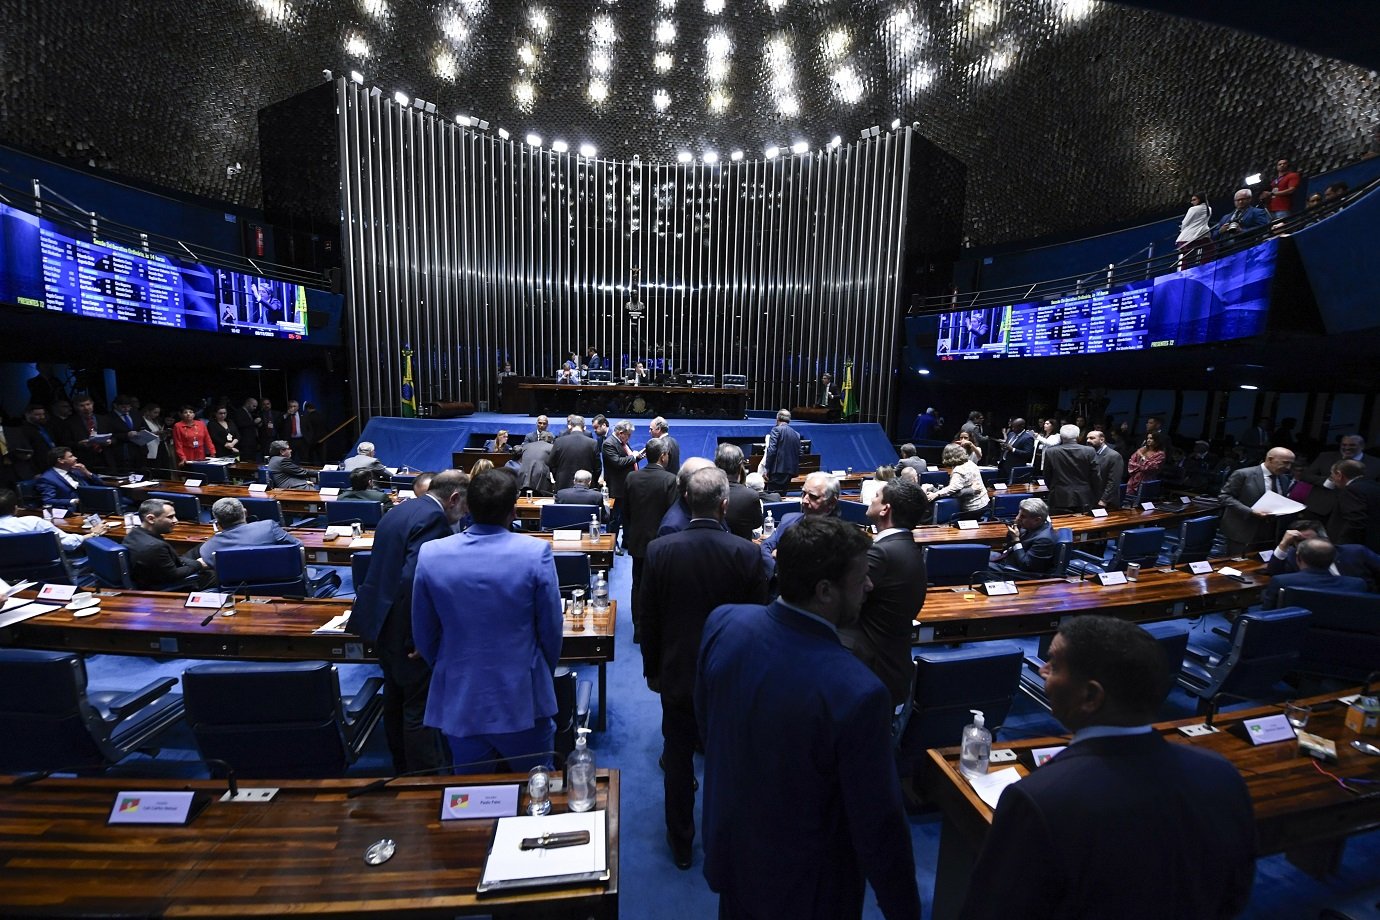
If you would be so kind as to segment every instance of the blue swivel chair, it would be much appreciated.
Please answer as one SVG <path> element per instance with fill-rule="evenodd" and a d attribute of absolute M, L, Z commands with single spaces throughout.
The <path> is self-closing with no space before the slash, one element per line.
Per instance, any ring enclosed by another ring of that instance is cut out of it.
<path fill-rule="evenodd" d="M 986 488 L 991 489 L 996 482 L 1001 481 L 1001 474 L 998 469 L 988 468 L 981 468 L 980 473 L 983 483 Z"/>
<path fill-rule="evenodd" d="M 1155 638 L 1164 653 L 1167 675 L 1176 676 L 1181 669 L 1191 629 L 1191 624 L 1187 620 L 1179 619 L 1141 625 L 1143 629 Z M 1044 657 L 1028 655 L 1025 659 L 1025 667 L 1021 674 L 1021 691 L 1046 710 L 1051 709 L 1045 689 L 1044 679 L 1039 673 L 1045 663 Z"/>
<path fill-rule="evenodd" d="M 134 589 L 129 570 L 128 552 L 120 543 L 105 537 L 93 537 L 84 543 L 88 571 L 100 587 Z"/>
<path fill-rule="evenodd" d="M 356 595 L 366 579 L 372 559 L 372 551 L 365 551 L 354 552 L 351 556 L 351 573 L 353 587 Z"/>
<path fill-rule="evenodd" d="M 178 520 L 182 522 L 201 523 L 201 505 L 197 496 L 177 493 L 149 492 L 147 498 L 152 499 L 160 499 L 172 505 Z"/>
<path fill-rule="evenodd" d="M 945 497 L 932 501 L 933 523 L 937 525 L 947 524 L 957 519 L 960 509 L 959 501 L 954 498 Z"/>
<path fill-rule="evenodd" d="M 1171 565 L 1185 564 L 1208 559 L 1215 541 L 1221 516 L 1214 514 L 1196 517 L 1184 521 L 1177 534 L 1168 535 L 1165 540 L 1165 563 Z"/>
<path fill-rule="evenodd" d="M 837 504 L 839 515 L 845 521 L 865 527 L 871 523 L 867 516 L 867 506 L 859 502 L 840 500 Z"/>
<path fill-rule="evenodd" d="M 1054 564 L 1049 573 L 1049 577 L 1065 577 L 1069 572 L 1069 564 L 1073 553 L 1072 528 L 1058 528 L 1055 530 L 1056 546 Z"/>
<path fill-rule="evenodd" d="M 319 486 L 322 488 L 332 488 L 349 489 L 351 472 L 343 470 L 322 470 L 319 475 Z"/>
<path fill-rule="evenodd" d="M 1157 564 L 1165 534 L 1165 528 L 1156 526 L 1129 529 L 1122 532 L 1111 550 L 1102 558 L 1081 552 L 1074 552 L 1069 567 L 1072 571 L 1087 574 L 1125 570 L 1127 564 L 1134 562 L 1144 566 L 1152 566 Z"/>
<path fill-rule="evenodd" d="M 986 516 L 986 520 L 1000 520 L 1006 522 L 1013 521 L 1019 512 L 1021 502 L 1032 496 L 1023 494 L 997 494 L 988 505 Z"/>
<path fill-rule="evenodd" d="M 563 597 L 569 597 L 575 589 L 584 590 L 588 600 L 592 576 L 592 571 L 589 556 L 582 552 L 557 552 L 554 556 L 559 588 Z"/>
<path fill-rule="evenodd" d="M 970 710 L 977 709 L 984 712 L 986 723 L 995 735 L 1008 715 L 1020 678 L 1022 650 L 1019 645 L 1007 642 L 980 642 L 945 648 L 923 648 L 915 654 L 916 671 L 912 711 L 900 744 L 903 765 L 916 763 L 929 748 L 957 745 L 963 728 L 972 721 Z"/>
<path fill-rule="evenodd" d="M 119 491 L 113 487 L 99 486 L 77 486 L 77 496 L 80 510 L 84 514 L 118 514 L 121 510 Z"/>
<path fill-rule="evenodd" d="M 941 470 L 929 470 L 920 474 L 919 479 L 921 485 L 931 485 L 937 488 L 941 488 L 948 485 L 950 480 L 950 474 Z"/>
<path fill-rule="evenodd" d="M 262 596 L 294 596 L 305 597 L 311 594 L 304 550 L 301 546 L 281 545 L 232 548 L 217 550 L 212 554 L 218 582 L 223 591 Z"/>
<path fill-rule="evenodd" d="M 1280 605 L 1303 608 L 1314 614 L 1301 640 L 1296 670 L 1304 674 L 1354 683 L 1364 682 L 1370 674 L 1380 668 L 1380 594 L 1323 591 L 1299 587 L 1286 587 L 1280 593 Z"/>
<path fill-rule="evenodd" d="M 366 528 L 377 528 L 384 511 L 380 502 L 365 500 L 334 500 L 325 502 L 325 519 L 327 525 L 338 525 L 358 522 Z"/>
<path fill-rule="evenodd" d="M 540 529 L 547 531 L 559 529 L 582 528 L 588 527 L 591 517 L 597 517 L 600 513 L 600 509 L 593 505 L 547 503 L 540 506 Z"/>
<path fill-rule="evenodd" d="M 228 464 L 210 463 L 193 461 L 185 464 L 183 468 L 187 478 L 200 479 L 206 484 L 229 483 L 229 478 L 228 472 L 229 468 Z"/>
<path fill-rule="evenodd" d="M 1010 485 L 1027 484 L 1032 482 L 1035 478 L 1033 465 L 1023 464 L 1011 466 L 1006 483 Z"/>
<path fill-rule="evenodd" d="M 28 508 L 40 508 L 43 504 L 42 498 L 38 491 L 35 480 L 22 480 L 17 483 L 17 490 L 20 506 Z"/>
<path fill-rule="evenodd" d="M 1162 484 L 1160 480 L 1147 480 L 1142 482 L 1140 492 L 1137 498 L 1137 502 L 1147 502 L 1156 501 L 1160 499 L 1162 495 Z"/>
<path fill-rule="evenodd" d="M 188 722 L 203 759 L 224 761 L 243 777 L 317 777 L 343 774 L 357 759 L 383 712 L 382 677 L 369 677 L 354 697 L 342 697 L 336 668 L 328 662 L 239 662 L 196 665 L 184 671 L 183 680 Z"/>
<path fill-rule="evenodd" d="M 1233 699 L 1271 699 L 1277 696 L 1275 686 L 1297 662 L 1301 645 L 1312 618 L 1310 611 L 1300 607 L 1288 607 L 1269 611 L 1248 611 L 1238 615 L 1226 636 L 1214 635 L 1199 637 L 1189 644 L 1178 680 L 1179 686 L 1199 700 L 1199 712 L 1206 712 L 1218 697 Z"/>
<path fill-rule="evenodd" d="M 800 499 L 775 502 L 763 502 L 763 518 L 768 512 L 772 513 L 774 521 L 779 524 L 787 514 L 801 513 L 802 508 Z"/>
<path fill-rule="evenodd" d="M 12 584 L 25 579 L 62 584 L 76 584 L 73 574 L 63 553 L 59 535 L 50 531 L 39 531 L 26 533 L 0 534 L 0 577 Z"/>
<path fill-rule="evenodd" d="M 246 521 L 271 520 L 282 525 L 284 521 L 280 503 L 276 499 L 270 498 L 248 497 L 240 497 L 239 500 L 246 510 Z"/>
<path fill-rule="evenodd" d="M 928 585 L 941 586 L 966 585 L 971 583 L 975 574 L 984 571 L 989 565 L 991 549 L 984 544 L 936 544 L 923 547 Z"/>
<path fill-rule="evenodd" d="M 54 770 L 82 772 L 99 771 L 138 750 L 148 750 L 162 733 L 177 723 L 183 712 L 182 696 L 168 692 L 178 683 L 175 678 L 161 678 L 135 691 L 89 691 L 83 658 L 73 653 L 22 649 L 0 649 L 0 737 L 7 739 L 0 747 L 0 771 Z"/>

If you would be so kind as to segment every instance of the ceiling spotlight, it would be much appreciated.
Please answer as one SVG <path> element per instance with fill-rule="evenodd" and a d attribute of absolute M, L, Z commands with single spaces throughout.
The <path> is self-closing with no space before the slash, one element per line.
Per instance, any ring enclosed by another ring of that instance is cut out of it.
<path fill-rule="evenodd" d="M 456 121 L 459 125 L 467 127 L 471 125 L 471 119 L 468 115 L 458 114 L 456 117 Z"/>
<path fill-rule="evenodd" d="M 740 149 L 735 149 L 730 154 L 730 160 L 735 162 L 743 160 L 744 152 Z"/>
<path fill-rule="evenodd" d="M 841 136 L 835 134 L 829 142 L 829 147 L 834 148 L 841 146 Z"/>
<path fill-rule="evenodd" d="M 901 123 L 901 119 L 897 118 L 892 121 L 890 126 L 892 130 L 900 129 Z"/>
<path fill-rule="evenodd" d="M 1263 178 L 1259 172 L 1245 177 L 1244 184 L 1248 186 L 1259 184 Z"/>
<path fill-rule="evenodd" d="M 668 19 L 663 19 L 657 23 L 654 34 L 656 41 L 661 44 L 671 44 L 675 42 L 677 31 L 674 22 Z"/>
<path fill-rule="evenodd" d="M 560 153 L 564 153 L 568 151 L 568 145 L 564 140 L 556 139 L 551 143 L 551 149 L 555 152 Z"/>
<path fill-rule="evenodd" d="M 347 54 L 357 57 L 366 58 L 370 55 L 370 49 L 368 43 L 360 35 L 356 34 L 351 36 L 346 40 L 344 48 Z"/>
<path fill-rule="evenodd" d="M 693 157 L 691 153 L 687 151 L 680 151 L 677 156 L 678 161 L 682 163 L 688 163 L 692 161 Z"/>
<path fill-rule="evenodd" d="M 1258 390 L 1258 386 L 1249 384 L 1241 384 L 1239 388 L 1243 390 L 1254 391 Z"/>
<path fill-rule="evenodd" d="M 608 96 L 608 87 L 605 81 L 596 78 L 591 80 L 588 89 L 588 93 L 592 101 L 599 103 L 604 102 Z"/>
<path fill-rule="evenodd" d="M 258 370 L 262 369 L 263 365 L 259 364 L 252 364 L 248 365 L 249 369 Z"/>
<path fill-rule="evenodd" d="M 932 372 L 926 368 L 922 368 L 918 369 L 917 373 L 923 376 L 928 375 Z"/>
<path fill-rule="evenodd" d="M 363 85 L 364 81 L 364 75 L 358 71 L 351 71 L 350 76 L 351 79 L 354 83 Z"/>
<path fill-rule="evenodd" d="M 704 0 L 704 8 L 707 13 L 711 15 L 718 15 L 723 11 L 725 4 L 724 0 Z"/>
<path fill-rule="evenodd" d="M 486 130 L 490 127 L 490 123 L 486 120 L 480 119 L 472 119 L 477 125 L 479 129 Z"/>
<path fill-rule="evenodd" d="M 591 144 L 585 143 L 580 145 L 579 150 L 580 156 L 587 158 L 594 158 L 597 154 L 597 149 Z"/>
<path fill-rule="evenodd" d="M 437 114 L 437 107 L 434 103 L 430 102 L 426 102 L 424 108 L 425 111 L 429 114 Z"/>
<path fill-rule="evenodd" d="M 535 31 L 541 33 L 545 33 L 549 26 L 549 21 L 544 11 L 540 10 L 535 10 L 531 15 L 530 22 Z"/>
<path fill-rule="evenodd" d="M 657 111 L 665 111 L 671 101 L 669 94 L 663 89 L 657 89 L 653 95 L 653 103 Z"/>
<path fill-rule="evenodd" d="M 526 142 L 529 146 L 536 147 L 540 147 L 542 143 L 542 139 L 540 135 L 533 133 L 529 133 L 526 137 Z"/>
<path fill-rule="evenodd" d="M 610 45 L 617 39 L 616 29 L 612 18 L 606 15 L 602 15 L 595 18 L 591 28 L 591 37 L 596 45 Z"/>
<path fill-rule="evenodd" d="M 655 70 L 663 73 L 670 70 L 673 64 L 673 56 L 665 51 L 657 53 L 654 57 L 653 62 Z"/>
<path fill-rule="evenodd" d="M 780 148 L 774 144 L 766 148 L 764 152 L 765 159 L 774 159 L 780 154 Z"/>
<path fill-rule="evenodd" d="M 809 150 L 809 143 L 803 140 L 801 140 L 794 143 L 791 148 L 792 152 L 797 155 L 801 155 L 807 153 Z"/>
<path fill-rule="evenodd" d="M 711 59 L 719 59 L 727 56 L 732 51 L 732 41 L 724 30 L 718 29 L 705 42 L 707 56 Z"/>
<path fill-rule="evenodd" d="M 322 71 L 323 77 L 324 82 L 331 82 L 333 79 L 333 72 L 329 69 L 323 69 Z"/>
<path fill-rule="evenodd" d="M 504 140 L 510 139 L 510 133 L 507 129 L 499 128 L 497 132 L 500 138 Z"/>
<path fill-rule="evenodd" d="M 703 162 L 707 164 L 713 164 L 717 163 L 719 159 L 718 154 L 714 151 L 710 150 L 705 152 L 702 156 Z"/>
<path fill-rule="evenodd" d="M 405 94 L 397 90 L 394 95 L 394 99 L 396 103 L 403 106 L 407 106 L 409 103 L 409 97 Z"/>
<path fill-rule="evenodd" d="M 382 96 L 382 92 L 379 88 L 375 86 L 370 88 L 369 93 L 370 98 L 378 98 Z"/>
<path fill-rule="evenodd" d="M 530 67 L 536 60 L 536 52 L 530 45 L 524 44 L 518 48 L 517 54 L 521 62 Z"/>
<path fill-rule="evenodd" d="M 533 84 L 527 80 L 522 80 L 517 83 L 514 88 L 515 94 L 518 100 L 519 104 L 525 108 L 530 107 L 533 101 L 535 93 Z"/>

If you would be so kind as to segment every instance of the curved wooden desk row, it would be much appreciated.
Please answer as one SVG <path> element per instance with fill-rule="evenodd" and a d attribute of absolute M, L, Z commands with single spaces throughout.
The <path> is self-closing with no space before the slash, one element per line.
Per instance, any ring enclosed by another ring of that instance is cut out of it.
<path fill-rule="evenodd" d="M 1164 526 L 1168 531 L 1188 518 L 1217 513 L 1221 509 L 1217 504 L 1208 505 L 1192 502 L 1172 511 L 1129 509 L 1111 511 L 1105 518 L 1096 518 L 1089 515 L 1056 515 L 1051 518 L 1051 525 L 1056 529 L 1067 528 L 1072 530 L 1074 544 L 1112 539 L 1128 528 L 1151 526 Z M 962 530 L 950 525 L 929 525 L 915 528 L 913 532 L 917 543 L 924 545 L 951 543 L 983 543 L 996 548 L 1004 546 L 1007 536 L 1006 524 L 998 522 L 981 523 L 976 529 Z"/>
<path fill-rule="evenodd" d="M 1115 586 L 1103 586 L 1093 577 L 1081 582 L 1056 579 L 1018 582 L 1018 595 L 988 597 L 975 588 L 934 588 L 928 592 L 922 609 L 914 621 L 912 640 L 917 645 L 1032 636 L 1055 632 L 1066 617 L 1080 613 L 1103 613 L 1135 622 L 1150 622 L 1242 608 L 1256 602 L 1268 579 L 1263 561 L 1255 560 L 1214 560 L 1214 570 L 1228 564 L 1244 574 L 1245 583 L 1219 574 L 1192 575 L 1182 570 L 1142 569 L 1137 581 Z"/>
<path fill-rule="evenodd" d="M 215 501 L 223 497 L 244 498 L 271 498 L 277 500 L 286 512 L 314 514 L 322 513 L 326 499 L 317 490 L 301 490 L 271 489 L 261 492 L 251 493 L 246 485 L 218 483 L 206 483 L 199 487 L 188 487 L 182 482 L 160 481 L 153 484 L 145 482 L 120 487 L 123 494 L 134 501 L 143 501 L 142 496 L 156 492 L 190 495 L 196 497 L 205 506 L 213 505 Z"/>
<path fill-rule="evenodd" d="M 318 564 L 349 565 L 354 552 L 372 550 L 372 531 L 367 531 L 359 541 L 343 537 L 328 542 L 324 528 L 288 527 L 287 531 L 303 543 L 309 562 Z M 584 537 L 577 543 L 554 542 L 553 533 L 525 532 L 528 536 L 551 543 L 555 552 L 582 552 L 589 556 L 591 567 L 595 569 L 610 569 L 614 562 L 614 537 L 606 533 L 596 542 Z M 215 532 L 211 525 L 178 522 L 165 539 L 179 554 L 183 554 L 211 538 Z M 73 533 L 83 533 L 83 520 L 78 517 L 69 517 L 53 523 L 62 530 Z M 122 519 L 117 516 L 105 519 L 111 528 L 105 536 L 122 542 L 125 533 Z"/>
<path fill-rule="evenodd" d="M 1241 772 L 1253 801 L 1260 856 L 1286 852 L 1291 860 L 1310 873 L 1323 874 L 1335 863 L 1348 835 L 1380 826 L 1380 795 L 1348 792 L 1315 767 L 1313 759 L 1299 754 L 1296 742 L 1289 741 L 1252 746 L 1240 723 L 1245 719 L 1280 714 L 1282 706 L 1276 705 L 1222 713 L 1215 721 L 1221 732 L 1191 739 L 1176 730 L 1178 726 L 1203 722 L 1202 717 L 1162 723 L 1155 727 L 1168 741 L 1206 748 L 1226 757 Z M 933 909 L 935 918 L 955 917 L 965 895 L 975 859 L 989 830 L 993 814 L 958 771 L 959 747 L 930 750 L 921 780 L 928 799 L 940 806 L 943 818 Z M 1380 781 L 1380 758 L 1365 755 L 1350 747 L 1355 735 L 1343 725 L 1346 706 L 1336 698 L 1356 692 L 1357 688 L 1302 700 L 1314 708 L 1306 730 L 1335 741 L 1339 760 L 1325 768 L 1338 777 Z M 1025 776 L 1034 770 L 1032 750 L 1068 743 L 1068 737 L 1010 741 L 998 739 L 992 747 L 1016 751 L 1016 768 Z"/>
<path fill-rule="evenodd" d="M 525 782 L 525 776 L 505 775 L 398 779 L 386 787 L 352 799 L 345 794 L 366 780 L 346 779 L 272 781 L 280 791 L 271 802 L 251 804 L 215 802 L 226 787 L 225 781 L 146 779 L 46 779 L 19 789 L 0 779 L 0 865 L 5 865 L 5 884 L 0 887 L 0 914 L 62 916 L 282 917 L 291 915 L 432 918 L 477 914 L 507 917 L 610 918 L 618 917 L 620 782 L 618 770 L 598 770 L 598 809 L 607 811 L 610 879 L 600 884 L 479 896 L 475 894 L 497 819 L 437 821 L 445 786 Z M 185 826 L 106 825 L 117 792 L 156 791 L 202 791 L 214 800 Z M 397 842 L 393 859 L 373 867 L 362 861 L 366 848 L 383 837 Z M 553 814 L 566 811 L 564 793 L 552 794 Z"/>

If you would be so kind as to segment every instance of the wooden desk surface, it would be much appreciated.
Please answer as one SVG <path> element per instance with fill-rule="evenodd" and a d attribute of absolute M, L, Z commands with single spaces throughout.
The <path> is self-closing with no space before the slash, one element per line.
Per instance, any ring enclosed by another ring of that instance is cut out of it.
<path fill-rule="evenodd" d="M 1149 622 L 1241 608 L 1256 602 L 1268 579 L 1264 563 L 1257 558 L 1243 561 L 1213 560 L 1214 570 L 1228 564 L 1242 572 L 1246 583 L 1217 574 L 1193 575 L 1186 572 L 1143 568 L 1137 581 L 1115 586 L 1102 586 L 1094 577 L 1075 584 L 1061 578 L 1018 582 L 1018 595 L 989 597 L 974 589 L 930 588 L 915 622 L 913 637 L 917 644 L 946 643 L 1038 635 L 1056 631 L 1064 617 L 1080 612 L 1100 612 L 1137 622 Z"/>
<path fill-rule="evenodd" d="M 598 770 L 598 809 L 607 813 L 610 879 L 601 884 L 489 896 L 475 894 L 496 819 L 439 822 L 440 800 L 445 786 L 526 781 L 513 775 L 403 779 L 351 800 L 345 794 L 366 780 L 284 780 L 271 783 L 281 791 L 268 804 L 211 803 L 185 827 L 105 825 L 117 792 L 150 790 L 224 792 L 225 782 L 212 780 L 96 779 L 45 779 L 23 788 L 6 788 L 9 780 L 0 780 L 0 859 L 6 881 L 0 888 L 0 915 L 216 917 L 236 916 L 429 917 L 498 913 L 505 917 L 612 918 L 618 915 L 620 790 L 618 770 Z M 395 857 L 380 866 L 368 866 L 362 859 L 367 846 L 385 836 L 397 842 Z M 554 814 L 566 811 L 564 794 L 552 794 Z"/>
<path fill-rule="evenodd" d="M 203 505 L 212 505 L 218 499 L 224 497 L 244 498 L 249 497 L 274 498 L 288 511 L 313 512 L 320 511 L 322 505 L 328 500 L 315 490 L 270 489 L 259 493 L 251 493 L 246 485 L 218 483 L 206 483 L 199 487 L 188 487 L 183 482 L 159 481 L 152 486 L 145 483 L 122 486 L 121 491 L 132 500 L 142 501 L 141 495 L 158 492 L 196 496 Z"/>
<path fill-rule="evenodd" d="M 1071 528 L 1074 544 L 1113 538 L 1125 529 L 1146 526 L 1162 526 L 1169 530 L 1189 518 L 1218 512 L 1219 506 L 1207 506 L 1191 503 L 1171 511 L 1143 511 L 1139 509 L 1123 509 L 1109 512 L 1105 518 L 1095 518 L 1089 515 L 1055 515 L 1050 518 L 1054 529 Z M 976 529 L 963 530 L 947 525 L 928 525 L 914 529 L 916 542 L 924 545 L 954 543 L 983 543 L 995 548 L 1004 545 L 1007 536 L 1006 525 L 999 522 L 981 523 Z"/>
<path fill-rule="evenodd" d="M 349 599 L 315 599 L 255 598 L 249 602 L 239 601 L 234 616 L 217 616 L 203 627 L 202 622 L 211 611 L 184 607 L 186 593 L 112 590 L 100 590 L 102 599 L 99 614 L 78 618 L 68 610 L 53 611 L 3 629 L 13 646 L 98 653 L 171 656 L 202 659 L 311 660 L 362 662 L 377 660 L 373 647 L 354 633 L 318 635 L 313 632 L 351 607 Z M 580 630 L 569 617 L 564 622 L 561 661 L 604 663 L 614 660 L 617 602 L 613 600 L 602 614 L 587 613 Z M 29 591 L 18 596 L 33 599 L 37 592 Z"/>

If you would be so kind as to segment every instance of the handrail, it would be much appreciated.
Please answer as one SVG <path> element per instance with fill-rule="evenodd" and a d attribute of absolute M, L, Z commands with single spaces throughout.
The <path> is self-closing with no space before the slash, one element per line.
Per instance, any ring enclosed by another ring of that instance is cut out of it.
<path fill-rule="evenodd" d="M 317 439 L 316 444 L 324 444 L 330 438 L 351 424 L 357 421 L 359 415 L 354 415 L 349 418 L 324 435 Z"/>
<path fill-rule="evenodd" d="M 1181 270 L 1183 255 L 1175 248 L 1167 252 L 1134 262 L 1112 263 L 1094 270 L 1073 275 L 961 294 L 957 292 L 925 298 L 911 305 L 908 316 L 925 316 L 1019 303 L 1033 298 L 1050 299 L 1077 295 L 1136 280 L 1144 280 Z M 1380 176 L 1338 198 L 1293 215 L 1289 218 L 1270 222 L 1266 226 L 1226 241 L 1215 241 L 1218 255 L 1244 250 L 1264 240 L 1292 232 L 1329 216 L 1380 187 Z M 1155 247 L 1153 242 L 1132 255 Z"/>

